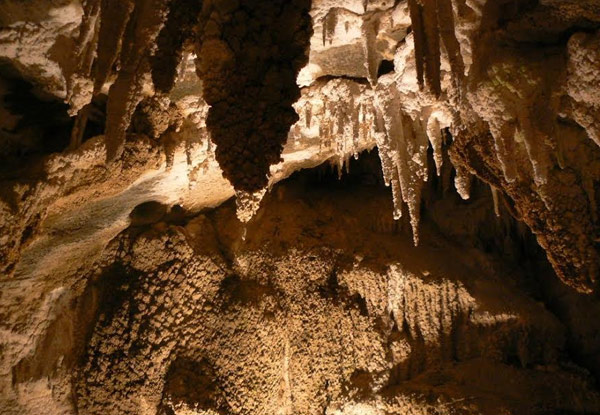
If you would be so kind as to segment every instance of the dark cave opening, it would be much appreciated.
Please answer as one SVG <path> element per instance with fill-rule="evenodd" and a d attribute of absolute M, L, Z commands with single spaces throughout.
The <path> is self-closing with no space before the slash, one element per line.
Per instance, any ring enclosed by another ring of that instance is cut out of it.
<path fill-rule="evenodd" d="M 394 72 L 395 68 L 394 67 L 394 62 L 390 60 L 382 60 L 378 68 L 377 77 L 380 77 L 386 74 Z"/>
<path fill-rule="evenodd" d="M 9 118 L 0 123 L 0 173 L 5 177 L 10 177 L 22 169 L 26 169 L 39 158 L 50 154 L 63 152 L 70 148 L 71 133 L 76 119 L 68 114 L 68 105 L 52 97 L 46 97 L 37 91 L 33 84 L 19 77 L 15 78 L 11 76 L 2 78 L 7 82 L 8 87 L 5 94 L 0 98 L 3 102 L 5 110 L 16 121 L 9 125 Z M 104 133 L 106 99 L 106 95 L 100 94 L 89 104 L 90 110 L 87 124 L 82 137 L 82 142 Z M 2 72 L 5 76 L 12 72 Z"/>
<path fill-rule="evenodd" d="M 21 158 L 38 154 L 46 154 L 63 151 L 69 145 L 70 130 L 72 123 L 67 111 L 68 106 L 56 100 L 41 99 L 34 93 L 32 84 L 22 79 L 10 79 L 10 87 L 3 99 L 6 110 L 20 119 L 11 131 L 2 126 L 2 132 L 5 137 L 2 141 L 1 153 L 4 165 L 14 157 Z M 10 136 L 15 137 L 11 141 Z"/>

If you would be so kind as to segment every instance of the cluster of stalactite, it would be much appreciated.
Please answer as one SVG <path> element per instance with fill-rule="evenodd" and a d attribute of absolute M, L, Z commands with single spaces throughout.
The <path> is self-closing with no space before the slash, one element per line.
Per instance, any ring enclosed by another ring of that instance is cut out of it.
<path fill-rule="evenodd" d="M 403 205 L 407 205 L 415 245 L 419 244 L 419 227 L 422 189 L 428 178 L 428 147 L 431 146 L 437 175 L 441 174 L 443 158 L 442 146 L 444 141 L 442 130 L 450 126 L 451 122 L 451 116 L 448 110 L 442 106 L 430 108 L 418 114 L 412 114 L 403 109 L 401 104 L 402 98 L 393 84 L 389 85 L 381 84 L 377 91 L 377 98 L 376 103 L 381 134 L 375 135 L 382 168 L 385 184 L 391 187 L 394 207 L 394 219 L 398 220 L 402 217 Z M 469 199 L 469 189 L 470 179 L 468 175 L 456 175 L 455 186 L 463 199 Z"/>
<path fill-rule="evenodd" d="M 154 51 L 154 46 L 168 16 L 172 15 L 169 11 L 169 0 L 89 0 L 84 3 L 84 16 L 80 30 L 79 48 L 75 52 L 77 61 L 73 73 L 69 78 L 68 93 L 72 112 L 78 115 L 72 135 L 72 146 L 78 145 L 87 120 L 91 100 L 102 92 L 107 81 L 114 79 L 108 93 L 105 136 L 106 134 L 107 158 L 110 162 L 119 157 L 123 151 L 126 133 L 138 104 L 143 98 L 142 91 L 144 82 L 151 71 L 151 57 Z"/>
<path fill-rule="evenodd" d="M 197 55 L 197 73 L 204 82 L 204 98 L 211 107 L 208 115 L 207 126 L 213 141 L 217 144 L 216 157 L 226 177 L 238 191 L 255 192 L 267 186 L 269 166 L 278 162 L 290 128 L 298 118 L 292 106 L 301 94 L 295 80 L 298 72 L 307 62 L 307 50 L 312 30 L 310 15 L 310 0 L 280 1 L 247 1 L 137 0 L 89 0 L 85 3 L 75 66 L 68 78 L 71 112 L 78 115 L 72 136 L 72 146 L 79 146 L 93 96 L 101 94 L 107 82 L 111 84 L 108 94 L 106 125 L 107 160 L 111 161 L 119 157 L 123 151 L 126 134 L 138 105 L 147 94 L 144 89 L 151 79 L 155 94 L 163 96 L 172 90 L 177 74 L 177 68 L 187 46 L 195 44 Z"/>
<path fill-rule="evenodd" d="M 549 49 L 533 56 L 529 47 L 520 50 L 518 42 L 529 34 L 517 31 L 508 51 L 505 45 L 512 32 L 502 28 L 501 22 L 522 19 L 489 2 L 466 2 L 453 10 L 452 0 L 407 0 L 412 32 L 407 38 L 408 47 L 397 47 L 393 88 L 377 92 L 378 108 L 338 102 L 325 103 L 318 134 L 323 143 L 334 142 L 346 158 L 345 143 L 355 146 L 361 129 L 367 130 L 369 122 L 381 155 L 386 180 L 392 187 L 398 218 L 406 202 L 417 239 L 420 187 L 426 178 L 427 137 L 434 149 L 434 159 L 438 168 L 441 162 L 441 127 L 451 129 L 456 164 L 456 186 L 461 196 L 468 197 L 469 174 L 475 174 L 492 186 L 496 201 L 508 196 L 525 222 L 533 229 L 560 277 L 585 292 L 597 282 L 597 178 L 599 169 L 593 159 L 597 148 L 588 148 L 584 155 L 559 136 L 565 120 L 579 125 L 597 145 L 598 84 L 599 36 L 594 33 L 572 33 L 562 29 L 555 32 L 570 37 L 563 54 Z M 66 75 L 71 113 L 78 114 L 72 137 L 73 146 L 80 144 L 93 97 L 105 92 L 109 84 L 105 131 L 108 160 L 118 158 L 123 150 L 126 135 L 131 123 L 145 134 L 171 133 L 182 125 L 168 96 L 177 76 L 177 69 L 186 48 L 195 48 L 197 74 L 203 82 L 203 98 L 210 107 L 204 125 L 216 147 L 214 155 L 226 177 L 253 213 L 268 182 L 269 168 L 280 161 L 282 149 L 298 116 L 292 105 L 301 97 L 296 77 L 306 62 L 311 33 L 310 0 L 205 0 L 86 0 L 73 66 Z M 385 79 L 378 74 L 377 39 L 379 15 L 375 13 L 363 17 L 361 25 L 367 78 L 372 90 Z M 322 43 L 331 43 L 342 12 L 339 7 L 332 7 L 323 20 Z M 532 8 L 539 11 L 538 22 L 549 15 L 564 20 L 564 28 L 579 29 L 559 5 Z M 162 104 L 164 119 L 156 120 L 155 109 L 144 108 L 145 101 Z M 473 157 L 474 149 L 483 138 L 482 157 Z M 476 139 L 466 132 L 474 125 L 481 135 Z M 153 84 L 155 97 L 149 101 L 147 86 Z M 482 171 L 480 158 L 494 167 Z M 420 92 L 408 87 L 416 79 Z M 310 130 L 311 110 L 305 116 Z M 575 197 L 583 207 L 573 208 Z M 441 71 L 447 60 L 450 72 Z M 571 199 L 564 197 L 566 190 L 573 193 Z M 576 169 L 573 177 L 568 167 Z"/>

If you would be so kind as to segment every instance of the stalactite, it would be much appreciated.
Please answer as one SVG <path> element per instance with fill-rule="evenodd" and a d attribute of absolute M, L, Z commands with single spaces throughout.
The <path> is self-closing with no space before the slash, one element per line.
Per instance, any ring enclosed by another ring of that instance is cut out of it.
<path fill-rule="evenodd" d="M 460 47 L 455 33 L 453 12 L 451 0 L 408 0 L 409 9 L 414 36 L 417 73 L 417 78 L 420 88 L 425 87 L 425 82 L 430 91 L 436 96 L 441 95 L 441 60 L 440 37 L 448 53 L 453 77 L 460 82 L 464 77 L 464 64 L 460 51 Z"/>
<path fill-rule="evenodd" d="M 288 140 L 289 143 L 289 138 L 291 138 L 295 145 L 299 145 L 300 144 L 301 136 L 301 129 L 300 125 L 296 124 L 290 129 L 290 132 Z"/>
<path fill-rule="evenodd" d="M 172 90 L 177 74 L 177 69 L 183 57 L 184 44 L 194 39 L 194 28 L 198 20 L 202 2 L 197 0 L 171 0 L 165 23 L 156 40 L 156 45 L 157 49 L 151 59 L 152 73 L 152 78 L 155 89 L 163 93 L 167 93 Z"/>
<path fill-rule="evenodd" d="M 358 156 L 358 144 L 360 140 L 360 120 L 359 122 L 360 114 L 360 106 L 356 104 L 353 95 L 351 103 L 351 112 L 350 116 L 352 125 L 352 133 L 351 131 L 352 138 L 353 154 L 356 159 Z"/>
<path fill-rule="evenodd" d="M 439 30 L 440 36 L 447 52 L 452 73 L 456 81 L 460 84 L 464 76 L 465 67 L 458 40 L 456 36 L 453 8 L 451 0 L 437 0 L 436 3 L 437 7 Z"/>
<path fill-rule="evenodd" d="M 397 185 L 394 180 L 395 176 L 393 172 L 397 169 L 398 158 L 397 151 L 393 146 L 398 139 L 397 135 L 401 133 L 399 122 L 401 122 L 398 109 L 394 110 L 390 101 L 387 97 L 378 95 L 377 104 L 381 109 L 383 121 L 385 126 L 385 133 L 375 135 L 378 151 L 380 158 L 384 182 L 386 186 L 394 186 L 399 187 L 399 181 Z M 397 199 L 395 197 L 394 202 L 395 211 L 401 198 Z M 397 196 L 401 196 L 401 192 L 393 191 Z"/>
<path fill-rule="evenodd" d="M 378 28 L 377 30 L 378 23 L 376 14 L 364 19 L 361 26 L 363 52 L 365 59 L 364 65 L 367 74 L 367 78 L 372 86 L 376 86 L 377 82 L 378 68 L 379 64 L 377 52 L 377 36 Z"/>
<path fill-rule="evenodd" d="M 434 95 L 439 96 L 441 92 L 440 59 L 441 55 L 440 50 L 440 39 L 436 0 L 421 0 L 423 3 L 423 15 L 425 39 L 425 76 L 427 84 Z"/>
<path fill-rule="evenodd" d="M 98 45 L 96 63 L 96 72 L 94 78 L 94 95 L 97 95 L 102 89 L 107 80 L 112 73 L 113 66 L 120 54 L 123 43 L 123 38 L 131 15 L 135 7 L 135 0 L 102 0 L 100 19 L 100 24 Z"/>
<path fill-rule="evenodd" d="M 237 190 L 235 193 L 236 195 L 236 213 L 237 217 L 241 222 L 246 223 L 250 221 L 253 218 L 260 207 L 260 204 L 265 194 L 267 189 L 264 188 L 256 192 L 249 192 Z"/>
<path fill-rule="evenodd" d="M 313 112 L 312 104 L 308 101 L 307 100 L 305 107 L 305 114 L 304 112 L 305 120 L 305 128 L 310 129 L 312 125 L 312 110 Z"/>
<path fill-rule="evenodd" d="M 86 0 L 83 5 L 83 14 L 76 46 L 75 55 L 77 58 L 77 69 L 83 73 L 89 75 L 91 68 L 97 44 L 97 38 L 99 27 L 99 17 L 101 9 L 101 0 Z"/>
<path fill-rule="evenodd" d="M 87 123 L 89 115 L 90 108 L 90 104 L 86 104 L 83 108 L 79 109 L 76 116 L 73 127 L 71 131 L 70 144 L 70 148 L 74 149 L 78 148 L 81 144 L 83 140 L 83 136 Z"/>
<path fill-rule="evenodd" d="M 408 167 L 408 192 L 406 192 L 406 200 L 409 210 L 411 226 L 413 231 L 413 236 L 414 244 L 418 246 L 419 240 L 419 233 L 420 211 L 421 197 L 423 184 L 427 181 L 427 155 L 428 141 L 424 127 L 419 119 L 414 120 L 407 116 L 404 122 L 405 140 L 408 145 L 408 155 L 413 155 L 407 159 L 406 164 Z"/>
<path fill-rule="evenodd" d="M 377 144 L 380 156 L 385 183 L 392 188 L 392 192 L 394 208 L 394 219 L 400 219 L 402 210 L 402 203 L 407 203 L 415 246 L 419 241 L 419 231 L 420 211 L 422 187 L 428 178 L 427 153 L 429 142 L 426 124 L 416 116 L 415 120 L 401 109 L 400 99 L 394 86 L 380 85 L 377 91 L 377 106 L 380 111 L 384 126 L 384 133 L 377 135 Z"/>
<path fill-rule="evenodd" d="M 92 66 L 96 50 L 98 37 L 100 6 L 101 4 L 100 0 L 89 0 L 83 3 L 83 12 L 82 21 L 79 28 L 79 34 L 73 54 L 74 66 L 66 75 L 67 87 L 67 102 L 70 104 L 69 113 L 72 116 L 76 115 L 83 107 L 91 101 L 92 91 L 93 86 L 90 80 Z"/>
<path fill-rule="evenodd" d="M 455 187 L 457 192 L 463 200 L 467 200 L 470 198 L 471 180 L 471 176 L 469 172 L 463 167 L 459 165 L 455 166 L 456 174 L 454 180 Z"/>
<path fill-rule="evenodd" d="M 384 182 L 387 187 L 393 184 L 393 171 L 397 168 L 393 161 L 392 152 L 391 148 L 386 136 L 383 134 L 379 134 L 375 137 L 380 139 L 377 142 L 378 153 L 380 158 Z"/>
<path fill-rule="evenodd" d="M 500 120 L 491 120 L 489 123 L 490 131 L 493 138 L 496 155 L 500 163 L 505 179 L 510 183 L 514 181 L 517 177 L 517 170 L 515 162 L 515 144 L 514 137 L 517 132 L 516 127 L 513 123 L 504 123 Z"/>
<path fill-rule="evenodd" d="M 442 133 L 439 120 L 438 115 L 434 113 L 429 118 L 427 125 L 427 133 L 431 146 L 433 150 L 434 161 L 436 166 L 436 172 L 438 176 L 440 176 L 443 162 L 442 143 Z"/>
<path fill-rule="evenodd" d="M 336 122 L 336 137 L 339 143 L 340 139 L 343 143 L 345 129 L 346 119 L 346 115 L 342 103 L 338 103 L 335 107 L 334 114 L 334 119 Z"/>
<path fill-rule="evenodd" d="M 408 0 L 409 10 L 412 24 L 412 28 L 414 39 L 415 58 L 418 83 L 421 89 L 424 87 L 424 77 L 425 55 L 426 52 L 425 47 L 425 30 L 424 26 L 422 5 L 420 4 L 418 0 Z"/>
<path fill-rule="evenodd" d="M 76 117 L 71 133 L 70 146 L 71 150 L 77 148 L 81 145 L 90 110 L 89 105 L 92 99 L 93 89 L 93 82 L 90 78 L 98 41 L 99 23 L 101 0 L 89 0 L 83 3 L 84 12 L 75 49 L 73 53 L 75 65 L 70 74 L 66 74 L 67 88 L 67 101 L 69 104 L 69 114 Z"/>
<path fill-rule="evenodd" d="M 417 77 L 420 87 L 423 88 L 426 80 L 428 88 L 438 97 L 441 91 L 440 76 L 440 59 L 439 30 L 437 14 L 437 8 L 434 0 L 409 0 L 408 2 L 414 36 L 415 46 L 415 55 L 417 70 Z"/>
<path fill-rule="evenodd" d="M 394 168 L 391 173 L 392 175 L 391 180 L 392 186 L 391 184 L 393 203 L 393 216 L 394 220 L 400 220 L 402 217 L 402 207 L 403 203 L 402 196 L 402 188 L 401 190 L 398 168 Z"/>
<path fill-rule="evenodd" d="M 522 129 L 517 132 L 519 136 L 523 141 L 533 169 L 535 183 L 544 184 L 547 182 L 547 175 L 551 162 L 549 158 L 548 149 L 544 141 L 544 138 L 540 132 L 535 130 L 532 124 L 528 114 L 522 114 L 519 119 Z"/>
<path fill-rule="evenodd" d="M 331 8 L 328 12 L 323 19 L 322 24 L 322 38 L 323 46 L 325 46 L 327 42 L 331 45 L 333 38 L 335 34 L 336 27 L 338 23 L 338 18 L 339 8 Z"/>
<path fill-rule="evenodd" d="M 158 52 L 152 62 L 152 73 L 154 82 L 160 92 L 168 92 L 172 86 L 181 56 L 181 49 L 185 40 L 192 36 L 192 27 L 196 21 L 198 2 L 185 3 L 185 0 L 174 1 L 171 5 L 169 0 L 90 0 L 84 4 L 84 16 L 80 32 L 79 46 L 81 50 L 77 50 L 78 66 L 72 79 L 70 92 L 74 101 L 78 92 L 75 87 L 79 79 L 89 80 L 92 64 L 96 55 L 93 88 L 90 86 L 86 96 L 78 98 L 81 103 L 74 103 L 72 107 L 79 112 L 71 135 L 71 147 L 79 146 L 86 125 L 89 109 L 85 106 L 90 103 L 93 95 L 99 94 L 117 66 L 116 79 L 110 88 L 108 96 L 106 130 L 107 160 L 111 161 L 119 157 L 123 149 L 126 131 L 130 124 L 135 108 L 142 98 L 142 89 L 151 68 L 150 63 L 155 44 L 158 43 Z M 168 14 L 168 25 L 163 27 Z"/>
<path fill-rule="evenodd" d="M 493 186 L 490 185 L 490 188 L 492 196 L 493 201 L 494 211 L 496 217 L 500 217 L 500 213 L 499 200 L 498 190 Z"/>
<path fill-rule="evenodd" d="M 120 59 L 121 67 L 116 80 L 109 90 L 107 109 L 106 142 L 107 148 L 107 160 L 111 161 L 119 157 L 123 151 L 126 132 L 136 107 L 142 98 L 143 81 L 150 71 L 149 56 L 157 36 L 164 22 L 167 10 L 168 0 L 138 0 L 133 14 L 134 18 L 129 23 L 126 35 L 124 39 Z"/>
<path fill-rule="evenodd" d="M 297 74 L 307 61 L 307 52 L 312 31 L 309 0 L 256 0 L 241 2 L 223 2 L 206 0 L 203 6 L 199 27 L 199 36 L 196 46 L 196 72 L 203 82 L 203 97 L 210 107 L 207 119 L 207 126 L 216 145 L 216 157 L 224 175 L 236 189 L 252 193 L 267 186 L 270 166 L 279 162 L 290 128 L 299 118 L 292 105 L 300 98 L 300 90 L 296 82 Z"/>

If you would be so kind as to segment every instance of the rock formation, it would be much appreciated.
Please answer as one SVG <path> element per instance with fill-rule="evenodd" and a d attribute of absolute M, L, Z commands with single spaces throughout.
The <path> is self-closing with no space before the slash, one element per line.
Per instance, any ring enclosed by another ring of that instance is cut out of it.
<path fill-rule="evenodd" d="M 600 137 L 600 0 L 29 0 L 1 0 L 0 13 L 0 414 L 327 414 L 600 414 L 600 325 L 598 321 Z"/>

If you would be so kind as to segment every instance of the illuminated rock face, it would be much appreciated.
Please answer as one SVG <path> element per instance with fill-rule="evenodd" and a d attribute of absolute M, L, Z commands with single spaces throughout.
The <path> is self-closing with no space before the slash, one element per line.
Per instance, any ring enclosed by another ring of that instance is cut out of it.
<path fill-rule="evenodd" d="M 73 0 L 31 1 L 3 0 L 0 13 L 0 414 L 224 414 L 229 413 L 402 414 L 597 413 L 600 403 L 593 377 L 600 377 L 597 302 L 600 157 L 600 5 L 597 0 L 394 0 L 202 0 Z"/>
<path fill-rule="evenodd" d="M 544 307 L 490 275 L 473 275 L 471 259 L 450 260 L 458 251 L 426 231 L 423 236 L 442 245 L 412 248 L 412 240 L 382 226 L 374 226 L 367 214 L 391 214 L 387 193 L 358 185 L 355 195 L 285 196 L 298 190 L 292 183 L 278 188 L 284 199 L 265 199 L 264 213 L 244 230 L 237 224 L 232 204 L 193 219 L 183 227 L 167 226 L 125 233 L 112 241 L 100 263 L 111 264 L 98 269 L 92 279 L 110 279 L 117 284 L 110 290 L 117 299 L 101 312 L 89 342 L 76 383 L 79 413 L 138 413 L 139 408 L 159 408 L 159 413 L 193 413 L 300 413 L 345 412 L 360 404 L 371 411 L 401 413 L 409 408 L 418 412 L 464 410 L 481 414 L 485 400 L 490 408 L 518 413 L 550 402 L 550 390 L 564 388 L 571 381 L 578 385 L 576 394 L 561 392 L 552 405 L 574 409 L 581 398 L 586 408 L 597 408 L 600 397 L 582 377 L 564 372 L 534 371 L 535 366 L 556 367 L 564 340 L 564 327 Z M 334 203 L 356 202 L 356 196 L 370 199 L 369 209 L 359 203 L 348 204 L 345 213 L 335 212 Z M 521 389 L 529 394 L 525 400 L 506 404 L 502 397 Z M 440 400 L 427 404 L 421 395 L 432 386 Z M 455 402 L 471 392 L 470 403 Z M 460 385 L 461 371 L 468 378 L 468 385 Z M 470 384 L 482 381 L 482 389 L 476 391 Z M 474 367 L 495 373 L 475 374 Z M 440 376 L 442 380 L 432 381 L 428 376 Z"/>

